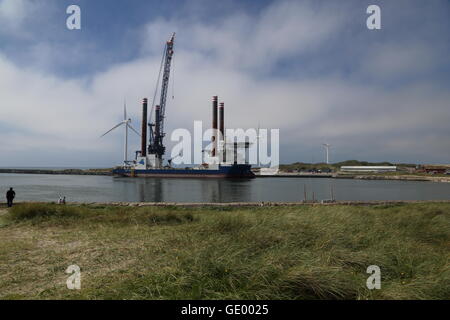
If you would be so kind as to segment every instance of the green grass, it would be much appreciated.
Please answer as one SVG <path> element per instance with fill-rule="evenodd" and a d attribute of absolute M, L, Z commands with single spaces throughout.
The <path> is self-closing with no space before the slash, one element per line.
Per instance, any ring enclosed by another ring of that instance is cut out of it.
<path fill-rule="evenodd" d="M 450 203 L 425 203 L 419 204 L 364 206 L 320 206 L 219 208 L 62 206 L 46 204 L 30 204 L 17 206 L 0 216 L 0 298 L 5 299 L 450 299 Z M 82 274 L 82 290 L 68 290 L 65 283 L 68 276 L 64 271 L 71 264 L 79 264 Z M 381 266 L 382 290 L 366 289 L 367 269 L 369 265 Z"/>

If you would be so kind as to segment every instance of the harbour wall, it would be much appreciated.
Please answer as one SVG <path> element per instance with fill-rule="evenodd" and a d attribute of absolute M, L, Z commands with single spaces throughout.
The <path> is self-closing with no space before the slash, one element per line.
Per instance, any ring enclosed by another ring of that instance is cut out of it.
<path fill-rule="evenodd" d="M 0 169 L 0 173 L 13 174 L 43 174 L 66 175 L 98 175 L 111 176 L 113 171 L 105 169 L 106 170 L 100 169 L 22 169 Z"/>

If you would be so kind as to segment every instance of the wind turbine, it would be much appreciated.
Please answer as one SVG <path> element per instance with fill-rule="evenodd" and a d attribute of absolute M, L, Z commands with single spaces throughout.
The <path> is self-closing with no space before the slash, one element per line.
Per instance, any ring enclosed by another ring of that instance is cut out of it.
<path fill-rule="evenodd" d="M 129 128 L 133 131 L 139 136 L 141 135 L 131 126 L 131 119 L 127 117 L 126 107 L 126 103 L 124 103 L 124 120 L 122 121 L 118 124 L 102 135 L 101 134 L 100 138 L 106 135 L 115 129 L 121 126 L 121 125 L 125 125 L 125 137 L 124 156 L 124 163 L 126 166 L 127 161 L 128 145 L 128 128 Z"/>
<path fill-rule="evenodd" d="M 257 166 L 260 167 L 260 161 L 259 148 L 260 150 L 259 142 L 261 137 L 260 132 L 260 124 L 258 121 L 257 137 Z"/>
<path fill-rule="evenodd" d="M 326 151 L 326 164 L 329 164 L 329 149 L 331 146 L 330 144 L 324 143 L 323 146 L 325 147 Z"/>

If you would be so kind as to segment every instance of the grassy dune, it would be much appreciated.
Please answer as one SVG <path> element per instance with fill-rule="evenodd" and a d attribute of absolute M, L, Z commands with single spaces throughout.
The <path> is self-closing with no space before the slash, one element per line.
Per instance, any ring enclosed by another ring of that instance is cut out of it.
<path fill-rule="evenodd" d="M 311 299 L 450 299 L 450 203 L 429 203 L 388 206 L 319 206 L 222 208 L 144 207 L 106 207 L 23 204 L 0 214 L 0 299 Z M 67 290 L 65 269 L 74 263 L 81 267 L 81 290 Z M 368 265 L 380 265 L 382 280 L 380 290 L 367 290 L 366 284 Z"/>

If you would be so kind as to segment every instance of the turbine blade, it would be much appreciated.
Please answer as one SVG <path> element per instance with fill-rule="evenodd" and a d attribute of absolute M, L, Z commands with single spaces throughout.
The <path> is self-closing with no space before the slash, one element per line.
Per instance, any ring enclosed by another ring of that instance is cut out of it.
<path fill-rule="evenodd" d="M 137 132 L 139 131 L 137 131 L 128 123 L 127 122 L 127 126 L 139 136 L 142 136 Z"/>
<path fill-rule="evenodd" d="M 115 129 L 123 124 L 125 122 L 121 122 L 115 126 L 111 129 L 102 135 L 101 134 L 100 138 L 104 136 Z"/>
<path fill-rule="evenodd" d="M 126 101 L 124 101 L 124 120 L 127 120 L 126 103 Z"/>

